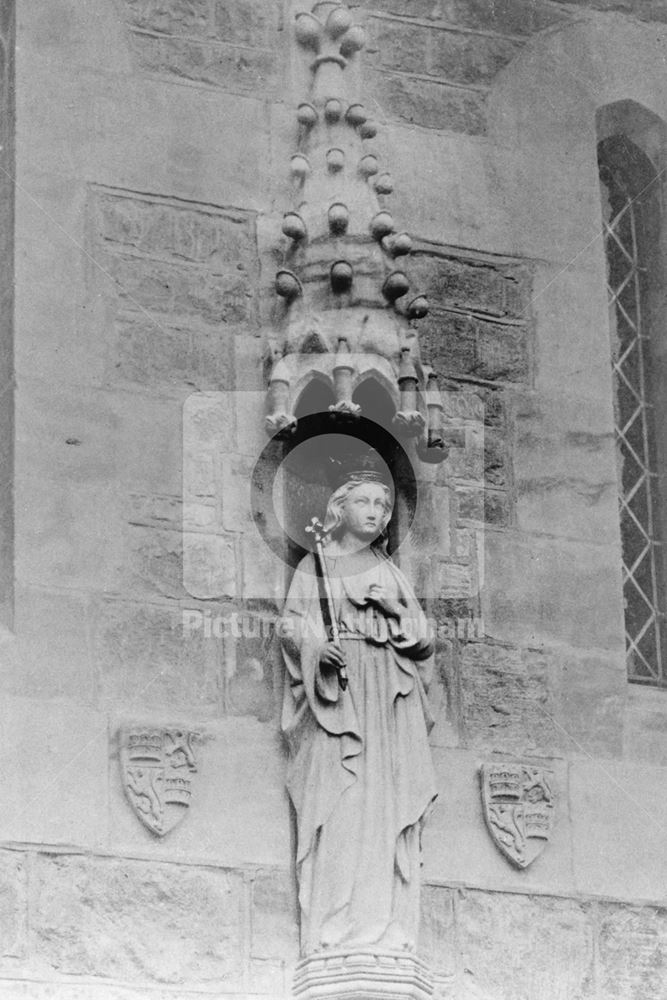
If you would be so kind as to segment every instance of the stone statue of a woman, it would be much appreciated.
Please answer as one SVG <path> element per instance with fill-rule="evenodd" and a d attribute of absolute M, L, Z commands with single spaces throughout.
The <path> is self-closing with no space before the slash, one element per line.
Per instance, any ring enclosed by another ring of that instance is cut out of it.
<path fill-rule="evenodd" d="M 327 637 L 322 610 L 322 592 L 314 555 L 306 555 L 296 570 L 281 621 L 282 647 L 287 670 L 282 726 L 290 747 L 288 787 L 297 815 L 298 842 L 297 849 L 302 955 L 307 956 L 326 950 L 414 951 L 418 931 L 421 828 L 436 792 L 428 739 L 431 720 L 425 694 L 434 652 L 424 616 L 408 581 L 383 551 L 382 539 L 392 511 L 392 490 L 375 472 L 361 471 L 348 474 L 329 499 L 324 526 L 324 558 L 340 633 L 339 645 Z M 344 662 L 348 678 L 347 688 L 340 686 L 338 671 Z"/>

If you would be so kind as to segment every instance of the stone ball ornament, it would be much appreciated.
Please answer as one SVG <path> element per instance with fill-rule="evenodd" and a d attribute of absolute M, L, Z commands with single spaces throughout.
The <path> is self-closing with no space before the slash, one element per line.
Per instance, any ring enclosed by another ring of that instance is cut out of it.
<path fill-rule="evenodd" d="M 290 170 L 291 176 L 296 180 L 303 181 L 311 174 L 311 167 L 308 158 L 302 154 L 296 154 L 291 157 L 290 164 Z"/>
<path fill-rule="evenodd" d="M 302 126 L 309 129 L 315 126 L 319 117 L 317 110 L 313 105 L 307 102 L 303 102 L 298 105 L 297 112 L 297 119 Z"/>
<path fill-rule="evenodd" d="M 389 173 L 386 172 L 379 175 L 376 179 L 374 185 L 376 192 L 381 195 L 388 195 L 392 193 L 394 189 L 393 179 Z"/>
<path fill-rule="evenodd" d="M 332 290 L 336 293 L 342 293 L 348 291 L 352 286 L 354 274 L 352 266 L 348 261 L 344 260 L 335 261 L 330 270 L 330 279 Z"/>
<path fill-rule="evenodd" d="M 393 302 L 407 293 L 409 289 L 409 282 L 404 272 L 400 271 L 394 271 L 388 275 L 382 287 L 382 293 L 389 302 Z"/>
<path fill-rule="evenodd" d="M 326 101 L 324 109 L 324 114 L 326 121 L 330 124 L 334 124 L 341 119 L 343 112 L 343 106 L 341 101 L 337 98 L 331 98 Z"/>
<path fill-rule="evenodd" d="M 366 179 L 378 173 L 379 167 L 377 157 L 373 154 L 366 154 L 359 162 L 359 171 Z"/>
<path fill-rule="evenodd" d="M 366 41 L 366 36 L 363 28 L 354 24 L 345 34 L 342 39 L 340 46 L 340 52 L 344 57 L 348 58 L 364 48 Z"/>
<path fill-rule="evenodd" d="M 298 297 L 302 294 L 302 286 L 297 276 L 289 269 L 284 268 L 277 271 L 275 282 L 275 289 L 277 294 L 288 302 Z"/>
<path fill-rule="evenodd" d="M 289 212 L 284 215 L 282 226 L 282 233 L 296 242 L 304 239 L 307 234 L 307 230 L 306 225 L 301 215 L 295 212 Z"/>
<path fill-rule="evenodd" d="M 329 172 L 335 173 L 341 171 L 345 164 L 345 153 L 340 147 L 332 147 L 326 151 L 326 161 Z"/>
<path fill-rule="evenodd" d="M 353 103 L 348 108 L 345 117 L 346 121 L 353 127 L 356 128 L 364 124 L 367 120 L 367 116 L 364 107 L 359 103 Z"/>
<path fill-rule="evenodd" d="M 305 47 L 317 52 L 319 51 L 321 44 L 323 31 L 321 21 L 310 13 L 304 12 L 296 15 L 296 21 L 295 30 L 297 41 Z"/>
<path fill-rule="evenodd" d="M 382 238 L 382 243 L 383 247 L 391 256 L 396 257 L 406 255 L 412 251 L 413 243 L 411 236 L 406 232 L 396 233 L 392 233 Z"/>
<path fill-rule="evenodd" d="M 366 140 L 376 137 L 378 129 L 376 123 L 367 119 L 366 121 L 359 126 L 359 133 L 361 138 Z"/>
<path fill-rule="evenodd" d="M 348 9 L 341 5 L 330 13 L 326 21 L 325 30 L 331 39 L 336 39 L 345 34 L 350 28 L 353 22 L 352 15 Z"/>
<path fill-rule="evenodd" d="M 329 207 L 328 216 L 329 229 L 332 235 L 340 236 L 344 234 L 348 228 L 350 215 L 347 206 L 341 202 L 336 202 Z"/>
<path fill-rule="evenodd" d="M 429 309 L 428 299 L 423 295 L 419 295 L 410 300 L 407 306 L 406 312 L 410 320 L 411 319 L 421 319 L 428 315 Z"/>
<path fill-rule="evenodd" d="M 379 241 L 390 234 L 394 231 L 394 221 L 392 215 L 386 211 L 381 211 L 372 218 L 370 224 L 370 230 L 374 238 Z"/>

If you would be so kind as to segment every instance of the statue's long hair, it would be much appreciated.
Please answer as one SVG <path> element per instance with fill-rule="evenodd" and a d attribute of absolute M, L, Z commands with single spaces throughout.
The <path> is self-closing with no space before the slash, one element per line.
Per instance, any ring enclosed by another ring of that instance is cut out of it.
<path fill-rule="evenodd" d="M 343 513 L 345 505 L 350 495 L 357 487 L 366 485 L 367 481 L 360 479 L 346 481 L 334 491 L 329 499 L 324 520 L 324 533 L 328 539 L 334 539 L 339 535 L 343 520 Z M 392 515 L 393 507 L 393 498 L 391 489 L 384 483 L 376 483 L 382 487 L 385 493 L 385 514 L 380 533 L 376 539 L 371 543 L 372 547 L 384 549 L 387 537 L 386 530 Z"/>

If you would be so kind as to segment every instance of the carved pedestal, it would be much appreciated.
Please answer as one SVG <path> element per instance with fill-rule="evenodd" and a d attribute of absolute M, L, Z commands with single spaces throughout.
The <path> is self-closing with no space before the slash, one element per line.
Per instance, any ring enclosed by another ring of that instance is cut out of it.
<path fill-rule="evenodd" d="M 385 952 L 375 953 L 368 951 L 349 953 L 331 951 L 311 956 L 301 961 L 296 967 L 294 979 L 293 994 L 296 1000 L 373 1000 L 430 1000 L 434 987 L 433 980 L 426 966 L 413 956 L 404 952 Z"/>

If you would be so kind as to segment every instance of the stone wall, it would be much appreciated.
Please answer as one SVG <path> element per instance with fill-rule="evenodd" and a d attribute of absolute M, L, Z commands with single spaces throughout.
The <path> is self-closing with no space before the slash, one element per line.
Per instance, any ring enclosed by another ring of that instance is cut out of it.
<path fill-rule="evenodd" d="M 14 520 L 12 483 L 13 473 L 14 388 L 13 327 L 13 288 L 14 278 L 13 255 L 14 215 L 13 180 L 15 174 L 14 151 L 14 61 L 15 29 L 13 3 L 5 3 L 0 14 L 0 200 L 1 209 L 0 226 L 0 299 L 2 306 L 0 317 L 0 423 L 2 430 L 0 438 L 0 643 L 13 623 L 14 601 L 13 559 L 14 549 Z"/>
<path fill-rule="evenodd" d="M 15 439 L 14 510 L 0 498 L 0 532 L 16 541 L 1 594 L 16 590 L 13 634 L 0 647 L 0 726 L 5 754 L 0 840 L 0 997 L 51 1000 L 285 996 L 297 948 L 292 825 L 284 788 L 284 752 L 278 730 L 279 671 L 268 625 L 279 603 L 285 575 L 262 544 L 250 518 L 249 475 L 264 444 L 263 334 L 275 320 L 272 278 L 281 259 L 280 220 L 289 195 L 288 167 L 304 75 L 290 40 L 295 5 L 259 0 L 116 0 L 91 6 L 68 0 L 21 0 L 18 13 L 16 161 Z M 594 128 L 595 108 L 627 95 L 667 119 L 662 3 L 556 3 L 551 0 L 371 0 L 356 6 L 372 40 L 360 88 L 379 121 L 378 152 L 394 175 L 393 215 L 416 239 L 407 269 L 432 302 L 420 329 L 423 354 L 443 376 L 449 457 L 424 488 L 426 520 L 415 540 L 439 632 L 433 743 L 441 794 L 425 834 L 424 952 L 450 1000 L 635 999 L 665 994 L 665 708 L 660 691 L 628 689 L 625 679 L 608 340 Z M 180 726 L 201 734 L 191 808 L 179 826 L 160 839 L 143 827 L 124 795 L 118 731 L 131 724 Z M 478 769 L 492 759 L 521 759 L 554 770 L 557 825 L 543 855 L 523 872 L 510 866 L 491 841 L 483 820 Z M 2 311 L 2 358 L 9 358 L 9 310 Z M 10 170 L 11 142 L 4 137 L 2 170 Z M 9 207 L 1 239 L 11 239 Z"/>

